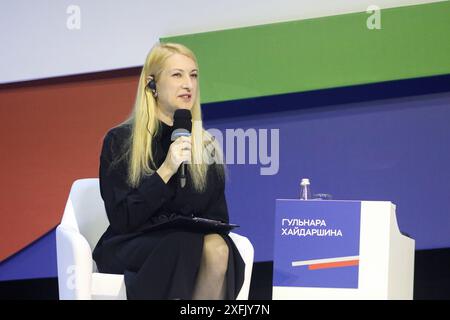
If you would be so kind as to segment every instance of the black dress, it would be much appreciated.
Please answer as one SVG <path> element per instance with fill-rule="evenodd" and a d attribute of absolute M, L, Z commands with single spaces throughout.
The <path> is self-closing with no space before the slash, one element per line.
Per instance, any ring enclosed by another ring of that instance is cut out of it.
<path fill-rule="evenodd" d="M 119 274 L 124 274 L 127 295 L 127 299 L 191 299 L 202 254 L 204 233 L 175 229 L 161 229 L 149 231 L 149 226 L 167 219 L 174 214 L 190 216 L 196 216 L 228 222 L 229 219 L 223 184 L 211 164 L 208 171 L 206 192 L 200 193 L 195 191 L 190 183 L 189 174 L 185 188 L 180 187 L 178 174 L 173 175 L 166 185 L 157 173 L 144 177 L 138 188 L 132 188 L 126 183 L 127 175 L 127 159 L 123 160 L 112 166 L 112 160 L 118 155 L 122 154 L 126 139 L 130 135 L 131 129 L 130 125 L 124 125 L 112 129 L 105 135 L 100 160 L 100 188 L 110 225 L 100 239 L 93 252 L 93 257 L 100 272 Z M 221 234 L 229 248 L 228 267 L 226 277 L 226 299 L 235 299 L 243 283 L 245 265 L 231 238 L 226 234 Z M 159 167 L 165 159 L 170 143 L 172 128 L 160 121 L 160 129 L 154 141 L 154 163 Z"/>

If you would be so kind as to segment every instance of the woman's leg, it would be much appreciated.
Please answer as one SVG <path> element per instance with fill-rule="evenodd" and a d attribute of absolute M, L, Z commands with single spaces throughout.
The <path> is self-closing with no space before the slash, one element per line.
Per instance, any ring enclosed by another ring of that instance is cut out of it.
<path fill-rule="evenodd" d="M 204 242 L 202 256 L 199 270 L 193 295 L 193 300 L 216 299 L 225 299 L 226 283 L 225 278 L 227 270 L 229 249 L 227 244 L 221 236 L 217 234 L 209 234 L 204 236 Z"/>
<path fill-rule="evenodd" d="M 195 286 L 196 279 L 202 258 L 202 249 L 204 241 L 204 235 L 197 233 L 188 232 L 176 230 L 162 230 L 142 235 L 127 242 L 113 252 L 120 260 L 127 264 L 125 268 L 128 272 L 126 272 L 125 279 L 128 299 L 192 299 L 192 293 Z"/>

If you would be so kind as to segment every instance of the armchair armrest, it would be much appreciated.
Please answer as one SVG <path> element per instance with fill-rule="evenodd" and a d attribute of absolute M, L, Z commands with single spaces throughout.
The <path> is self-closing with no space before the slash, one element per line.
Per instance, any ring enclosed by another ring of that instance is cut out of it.
<path fill-rule="evenodd" d="M 254 248 L 252 244 L 248 238 L 232 232 L 230 232 L 229 235 L 238 249 L 243 260 L 245 264 L 245 273 L 244 282 L 240 291 L 236 299 L 239 300 L 248 300 L 249 293 L 250 289 L 251 278 L 254 258 Z"/>
<path fill-rule="evenodd" d="M 67 226 L 59 225 L 56 230 L 57 257 L 58 273 L 58 278 L 59 296 L 61 300 L 72 299 L 82 299 L 91 300 L 91 286 L 93 267 L 92 251 L 89 244 L 85 238 L 76 230 Z"/>

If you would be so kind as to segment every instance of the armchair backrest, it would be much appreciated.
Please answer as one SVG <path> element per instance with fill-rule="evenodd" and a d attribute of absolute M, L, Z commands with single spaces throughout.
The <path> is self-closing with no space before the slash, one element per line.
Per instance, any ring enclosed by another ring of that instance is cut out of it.
<path fill-rule="evenodd" d="M 78 179 L 73 183 L 64 212 L 61 224 L 65 227 L 71 228 L 80 233 L 87 239 L 92 251 L 99 239 L 109 225 L 104 205 L 103 199 L 101 198 L 98 178 Z"/>

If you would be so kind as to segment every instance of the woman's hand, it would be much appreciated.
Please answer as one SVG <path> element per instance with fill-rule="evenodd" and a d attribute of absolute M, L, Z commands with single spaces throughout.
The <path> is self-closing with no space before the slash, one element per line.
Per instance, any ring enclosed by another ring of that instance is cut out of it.
<path fill-rule="evenodd" d="M 170 146 L 165 160 L 157 171 L 165 183 L 176 173 L 181 163 L 185 162 L 190 163 L 191 159 L 191 137 L 181 136 L 176 139 Z"/>

